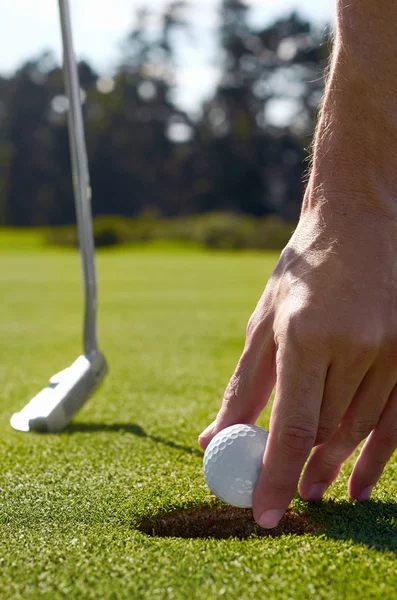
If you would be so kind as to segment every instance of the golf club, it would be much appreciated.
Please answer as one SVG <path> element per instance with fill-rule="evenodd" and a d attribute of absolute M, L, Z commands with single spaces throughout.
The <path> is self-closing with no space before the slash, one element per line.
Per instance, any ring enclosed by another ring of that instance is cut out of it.
<path fill-rule="evenodd" d="M 22 431 L 39 431 L 55 433 L 64 429 L 102 381 L 107 371 L 106 360 L 97 345 L 97 291 L 94 242 L 91 209 L 91 195 L 81 102 L 80 88 L 76 61 L 73 46 L 69 0 L 59 0 L 59 8 L 63 47 L 65 88 L 68 101 L 68 127 L 79 240 L 84 286 L 84 296 L 85 306 L 83 340 L 84 354 L 78 357 L 72 365 L 50 378 L 49 384 L 36 395 L 20 412 L 14 414 L 11 419 L 11 425 L 14 429 Z"/>

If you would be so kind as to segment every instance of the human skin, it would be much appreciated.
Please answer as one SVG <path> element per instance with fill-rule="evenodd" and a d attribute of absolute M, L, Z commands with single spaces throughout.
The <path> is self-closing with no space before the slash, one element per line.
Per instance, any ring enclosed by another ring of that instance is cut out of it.
<path fill-rule="evenodd" d="M 254 423 L 268 401 L 274 386 L 276 390 L 263 466 L 254 494 L 253 505 L 254 518 L 262 527 L 272 528 L 277 525 L 299 486 L 300 497 L 309 501 L 318 501 L 337 476 L 344 461 L 366 440 L 350 476 L 348 490 L 351 498 L 366 501 L 397 445 L 397 108 L 397 37 L 394 32 L 397 10 L 394 0 L 337 0 L 337 23 L 334 47 L 323 104 L 316 131 L 311 172 L 297 228 L 284 251 L 248 324 L 244 350 L 225 393 L 221 408 L 215 420 L 200 436 L 199 443 L 204 449 L 217 432 L 234 423 Z"/>

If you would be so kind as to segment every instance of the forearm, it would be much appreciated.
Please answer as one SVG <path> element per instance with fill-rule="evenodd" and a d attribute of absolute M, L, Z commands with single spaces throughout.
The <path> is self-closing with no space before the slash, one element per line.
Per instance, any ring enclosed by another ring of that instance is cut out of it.
<path fill-rule="evenodd" d="M 375 95 L 385 94 L 390 101 L 393 92 L 397 90 L 397 42 L 396 29 L 397 9 L 396 0 L 337 0 L 337 18 L 336 45 L 338 53 L 345 62 L 351 76 L 355 78 L 357 82 L 368 82 L 374 89 Z M 395 94 L 393 100 L 395 105 Z"/>
<path fill-rule="evenodd" d="M 395 32 L 395 24 L 397 16 L 397 7 L 394 0 L 379 0 L 375 3 L 371 0 L 337 0 L 337 26 L 334 46 L 324 100 L 315 137 L 312 174 L 304 202 L 304 208 L 320 201 L 322 197 L 330 201 L 338 194 L 344 194 L 350 204 L 358 203 L 371 209 L 378 208 L 397 215 L 397 39 Z"/>

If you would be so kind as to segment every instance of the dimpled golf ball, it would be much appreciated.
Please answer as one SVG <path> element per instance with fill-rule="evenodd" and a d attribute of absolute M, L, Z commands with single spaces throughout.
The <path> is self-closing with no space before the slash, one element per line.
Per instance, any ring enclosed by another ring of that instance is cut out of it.
<path fill-rule="evenodd" d="M 203 466 L 205 478 L 210 489 L 219 499 L 235 507 L 248 508 L 252 507 L 252 498 L 255 485 L 259 476 L 268 436 L 268 431 L 258 426 L 249 424 L 235 424 L 221 431 L 212 439 L 205 452 Z"/>

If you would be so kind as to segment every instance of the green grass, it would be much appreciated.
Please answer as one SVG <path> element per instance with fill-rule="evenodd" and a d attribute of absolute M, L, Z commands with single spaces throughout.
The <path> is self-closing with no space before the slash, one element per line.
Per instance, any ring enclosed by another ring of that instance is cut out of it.
<path fill-rule="evenodd" d="M 72 362 L 80 350 L 81 298 L 78 257 L 74 252 L 36 249 L 32 238 L 25 243 L 12 233 L 7 242 L 0 243 L 0 281 L 2 317 L 0 321 L 0 369 L 2 400 L 0 407 L 0 598 L 58 598 L 211 599 L 223 596 L 228 599 L 305 600 L 309 598 L 344 599 L 396 598 L 397 506 L 396 461 L 389 465 L 372 501 L 363 506 L 349 502 L 346 495 L 347 467 L 322 504 L 310 507 L 296 498 L 294 512 L 305 515 L 307 523 L 320 523 L 315 532 L 274 538 L 253 536 L 246 539 L 183 538 L 179 527 L 176 537 L 152 537 L 137 530 L 140 520 L 179 509 L 184 510 L 187 534 L 203 509 L 216 505 L 204 483 L 201 470 L 202 456 L 196 444 L 197 435 L 216 413 L 222 393 L 242 349 L 246 322 L 275 263 L 276 255 L 188 253 L 176 252 L 127 250 L 102 253 L 98 256 L 101 290 L 101 342 L 111 367 L 106 383 L 65 433 L 56 436 L 18 434 L 10 429 L 8 417 L 46 383 L 48 376 Z M 267 425 L 269 410 L 260 422 Z"/>

